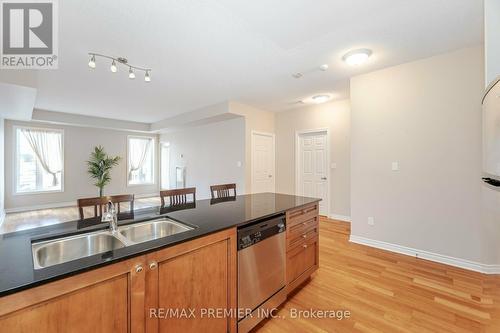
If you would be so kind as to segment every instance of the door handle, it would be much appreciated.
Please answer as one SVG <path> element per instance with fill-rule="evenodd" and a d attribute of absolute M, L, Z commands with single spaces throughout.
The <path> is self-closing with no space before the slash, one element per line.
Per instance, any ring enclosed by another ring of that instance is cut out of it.
<path fill-rule="evenodd" d="M 327 177 L 321 177 L 321 180 L 327 180 Z"/>
<path fill-rule="evenodd" d="M 272 178 L 272 175 L 268 175 L 269 178 Z"/>

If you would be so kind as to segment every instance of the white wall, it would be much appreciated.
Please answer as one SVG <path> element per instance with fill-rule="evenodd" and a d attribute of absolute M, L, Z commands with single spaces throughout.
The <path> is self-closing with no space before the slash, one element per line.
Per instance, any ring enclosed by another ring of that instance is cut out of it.
<path fill-rule="evenodd" d="M 485 42 L 486 76 L 486 85 L 493 81 L 496 77 L 500 75 L 500 0 L 484 0 L 485 18 Z"/>
<path fill-rule="evenodd" d="M 186 167 L 186 187 L 197 187 L 197 199 L 211 198 L 209 187 L 214 184 L 237 183 L 237 194 L 245 194 L 245 121 L 243 117 L 231 120 L 200 126 L 188 128 L 160 135 L 160 141 L 170 143 L 170 181 L 171 187 L 175 188 L 175 170 L 176 166 Z M 239 160 L 241 166 L 236 165 Z"/>
<path fill-rule="evenodd" d="M 127 186 L 127 135 L 139 135 L 138 133 L 90 128 L 46 124 L 33 122 L 21 122 L 6 120 L 5 125 L 5 209 L 71 202 L 79 198 L 97 196 L 98 192 L 92 181 L 87 174 L 87 168 L 86 163 L 93 148 L 101 144 L 109 155 L 123 157 L 119 165 L 112 170 L 112 182 L 104 190 L 105 195 L 130 193 L 139 194 L 154 194 L 159 192 L 158 179 L 158 169 L 156 167 L 155 184 L 144 186 Z M 64 130 L 64 192 L 46 194 L 14 195 L 14 176 L 15 145 L 13 125 L 55 128 Z"/>
<path fill-rule="evenodd" d="M 0 223 L 1 225 L 3 219 L 4 213 L 4 191 L 5 193 L 4 184 L 5 180 L 4 171 L 4 163 L 0 163 Z M 4 126 L 5 122 L 3 118 L 0 118 L 0 156 L 4 157 Z"/>
<path fill-rule="evenodd" d="M 275 133 L 275 113 L 262 110 L 243 104 L 234 102 L 230 102 L 229 105 L 230 112 L 244 117 L 245 121 L 245 130 L 244 128 L 245 136 L 245 153 L 246 169 L 245 173 L 246 193 L 252 193 L 251 184 L 251 180 L 252 176 L 251 171 L 251 136 L 252 131 L 256 131 L 270 133 Z M 275 173 L 279 173 L 278 169 Z"/>
<path fill-rule="evenodd" d="M 348 100 L 343 100 L 282 112 L 276 114 L 277 167 L 278 171 L 276 177 L 277 192 L 295 194 L 295 139 L 296 131 L 323 128 L 329 128 L 330 144 L 330 162 L 337 165 L 336 169 L 329 169 L 330 189 L 330 214 L 350 217 L 350 104 Z"/>
<path fill-rule="evenodd" d="M 352 127 L 351 134 L 351 210 L 353 235 L 473 261 L 485 262 L 484 253 L 495 250 L 483 242 L 485 233 L 481 220 L 481 100 L 484 84 L 484 56 L 482 47 L 475 47 L 389 68 L 353 78 L 351 82 Z M 392 161 L 399 161 L 400 171 L 391 171 Z M 367 225 L 367 219 L 371 216 L 375 218 L 375 226 Z"/>

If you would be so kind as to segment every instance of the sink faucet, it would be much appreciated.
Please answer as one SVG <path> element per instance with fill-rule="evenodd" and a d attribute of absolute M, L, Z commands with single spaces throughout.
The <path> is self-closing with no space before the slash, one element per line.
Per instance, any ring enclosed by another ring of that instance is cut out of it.
<path fill-rule="evenodd" d="M 106 206 L 106 212 L 102 218 L 102 222 L 109 222 L 110 231 L 112 232 L 116 232 L 117 230 L 117 215 L 114 204 L 110 201 L 109 200 Z"/>

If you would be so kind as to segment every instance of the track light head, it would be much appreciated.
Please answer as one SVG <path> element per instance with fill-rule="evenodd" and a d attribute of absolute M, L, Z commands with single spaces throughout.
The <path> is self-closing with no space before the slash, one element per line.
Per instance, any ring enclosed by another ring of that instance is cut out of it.
<path fill-rule="evenodd" d="M 95 56 L 96 55 L 92 54 L 90 60 L 88 64 L 89 67 L 93 69 L 96 68 Z"/>

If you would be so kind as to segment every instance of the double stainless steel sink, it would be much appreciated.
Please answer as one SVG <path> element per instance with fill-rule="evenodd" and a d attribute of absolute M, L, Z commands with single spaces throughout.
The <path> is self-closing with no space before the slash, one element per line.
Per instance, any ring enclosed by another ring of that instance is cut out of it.
<path fill-rule="evenodd" d="M 117 232 L 113 233 L 109 231 L 100 231 L 32 243 L 32 251 L 35 269 L 39 269 L 66 262 L 114 250 L 128 246 L 161 238 L 192 230 L 193 228 L 184 224 L 177 222 L 167 218 L 161 218 L 144 222 L 122 226 L 118 228 Z"/>

